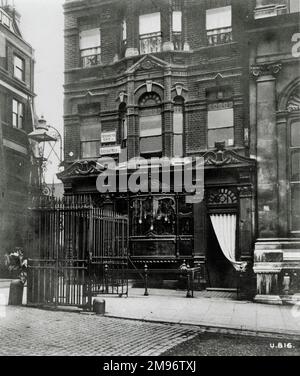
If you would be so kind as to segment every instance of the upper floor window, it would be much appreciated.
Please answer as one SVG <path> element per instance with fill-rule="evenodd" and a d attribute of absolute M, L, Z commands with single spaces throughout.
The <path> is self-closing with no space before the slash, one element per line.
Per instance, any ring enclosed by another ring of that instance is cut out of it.
<path fill-rule="evenodd" d="M 300 12 L 300 0 L 289 0 L 289 12 L 291 13 Z"/>
<path fill-rule="evenodd" d="M 156 156 L 161 156 L 162 148 L 162 128 L 161 105 L 161 101 L 158 95 L 154 93 L 148 93 L 141 99 L 140 104 L 139 122 L 140 130 L 140 154 L 145 157 Z"/>
<path fill-rule="evenodd" d="M 24 125 L 24 104 L 14 99 L 13 98 L 12 105 L 12 123 L 14 128 L 22 129 Z"/>
<path fill-rule="evenodd" d="M 182 12 L 180 11 L 173 11 L 172 16 L 172 38 L 175 50 L 181 50 L 182 48 Z"/>
<path fill-rule="evenodd" d="M 0 9 L 0 22 L 5 26 L 11 29 L 12 24 L 12 20 L 11 19 L 3 9 Z"/>
<path fill-rule="evenodd" d="M 101 125 L 95 119 L 95 122 L 88 121 L 84 122 L 80 125 L 80 131 L 81 151 L 81 158 L 91 158 L 100 157 L 101 134 Z"/>
<path fill-rule="evenodd" d="M 226 146 L 234 146 L 234 118 L 233 103 L 231 99 L 232 94 L 231 89 L 227 88 L 223 88 L 221 89 L 215 89 L 207 91 L 208 109 L 208 147 L 213 148 L 216 142 L 221 142 L 225 141 Z"/>
<path fill-rule="evenodd" d="M 88 67 L 97 65 L 101 63 L 101 34 L 99 28 L 94 28 L 96 29 L 92 29 L 81 31 L 80 36 L 80 44 L 81 64 L 84 67 Z"/>
<path fill-rule="evenodd" d="M 127 40 L 127 25 L 126 20 L 123 20 L 122 25 L 122 41 L 125 43 Z"/>
<path fill-rule="evenodd" d="M 128 129 L 126 108 L 126 104 L 122 103 L 119 108 L 120 129 L 120 136 L 121 152 L 119 156 L 119 162 L 126 162 L 128 158 L 127 157 L 127 141 Z"/>
<path fill-rule="evenodd" d="M 232 13 L 231 6 L 222 7 L 210 9 L 206 9 L 206 23 L 207 37 L 208 45 L 215 45 L 219 44 L 228 43 L 232 41 Z"/>
<path fill-rule="evenodd" d="M 25 65 L 25 61 L 21 58 L 15 55 L 14 56 L 14 77 L 18 78 L 20 80 L 24 81 Z"/>
<path fill-rule="evenodd" d="M 140 50 L 140 54 L 144 54 L 156 52 L 160 52 L 162 43 L 161 30 L 161 20 L 160 13 L 160 12 L 142 15 L 139 16 L 139 28 Z"/>

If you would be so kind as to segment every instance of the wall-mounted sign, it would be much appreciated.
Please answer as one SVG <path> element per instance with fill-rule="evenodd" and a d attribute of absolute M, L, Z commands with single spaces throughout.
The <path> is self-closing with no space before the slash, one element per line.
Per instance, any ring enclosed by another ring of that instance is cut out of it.
<path fill-rule="evenodd" d="M 116 142 L 116 131 L 112 131 L 114 132 L 103 132 L 101 135 L 101 143 L 111 143 Z"/>
<path fill-rule="evenodd" d="M 109 147 L 101 147 L 100 149 L 100 153 L 101 157 L 103 155 L 107 155 L 120 154 L 121 152 L 121 147 L 119 146 L 111 146 Z"/>

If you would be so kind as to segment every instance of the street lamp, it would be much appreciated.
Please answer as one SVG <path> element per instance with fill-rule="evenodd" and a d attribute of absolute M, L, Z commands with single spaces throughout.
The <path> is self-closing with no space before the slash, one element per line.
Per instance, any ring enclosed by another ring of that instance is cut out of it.
<path fill-rule="evenodd" d="M 35 151 L 34 156 L 37 162 L 38 167 L 38 171 L 39 187 L 41 192 L 45 188 L 44 177 L 44 173 L 45 165 L 52 153 L 54 154 L 59 162 L 60 167 L 62 163 L 62 153 L 63 155 L 62 146 L 62 138 L 60 133 L 54 126 L 48 125 L 43 116 L 38 120 L 38 124 L 33 132 L 29 133 L 28 138 L 38 143 L 39 145 L 38 150 Z M 45 156 L 45 145 L 49 145 L 51 150 L 47 156 Z M 55 148 L 57 142 L 59 142 L 60 149 L 59 150 L 59 156 L 56 151 Z"/>

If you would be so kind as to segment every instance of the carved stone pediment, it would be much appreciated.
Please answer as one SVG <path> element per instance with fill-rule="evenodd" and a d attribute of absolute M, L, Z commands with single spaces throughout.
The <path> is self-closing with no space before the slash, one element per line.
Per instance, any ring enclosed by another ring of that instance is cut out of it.
<path fill-rule="evenodd" d="M 241 155 L 232 150 L 228 150 L 222 148 L 212 151 L 208 151 L 201 156 L 204 158 L 204 162 L 205 166 L 219 167 L 233 165 L 233 166 L 246 165 L 253 165 L 257 162 L 255 160 Z"/>
<path fill-rule="evenodd" d="M 128 69 L 126 73 L 132 74 L 138 71 L 146 71 L 158 69 L 163 69 L 169 65 L 167 62 L 149 54 L 144 56 Z"/>
<path fill-rule="evenodd" d="M 104 167 L 95 160 L 79 160 L 81 161 L 77 161 L 67 168 L 62 172 L 58 174 L 57 175 L 59 179 L 63 180 L 67 178 L 91 176 L 92 175 L 97 175 L 106 168 L 104 168 Z"/>

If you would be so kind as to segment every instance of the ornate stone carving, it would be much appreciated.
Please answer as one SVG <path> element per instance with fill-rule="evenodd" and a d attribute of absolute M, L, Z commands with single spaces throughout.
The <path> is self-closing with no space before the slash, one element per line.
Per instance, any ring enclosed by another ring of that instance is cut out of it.
<path fill-rule="evenodd" d="M 80 160 L 82 161 L 77 161 L 70 166 L 64 171 L 57 175 L 62 180 L 69 177 L 82 176 L 97 175 L 102 171 L 104 170 L 104 167 L 94 160 L 88 161 L 90 160 Z"/>
<path fill-rule="evenodd" d="M 294 90 L 289 98 L 287 105 L 287 109 L 289 112 L 298 111 L 300 110 L 300 86 L 297 86 L 295 90 Z"/>
<path fill-rule="evenodd" d="M 207 204 L 210 205 L 221 205 L 236 204 L 238 200 L 237 197 L 236 193 L 232 190 L 227 188 L 216 188 L 218 189 L 213 189 L 208 191 L 207 198 Z"/>
<path fill-rule="evenodd" d="M 220 167 L 226 165 L 242 165 L 240 164 L 252 165 L 256 163 L 255 160 L 242 156 L 231 150 L 225 150 L 223 145 L 216 145 L 217 147 L 217 151 L 210 151 L 203 154 L 202 156 L 204 159 L 205 166 L 213 166 Z"/>
<path fill-rule="evenodd" d="M 280 72 L 282 68 L 282 64 L 280 63 L 275 63 L 271 64 L 265 64 L 253 65 L 251 68 L 252 75 L 256 78 L 260 77 L 261 76 L 272 75 L 276 75 Z"/>

